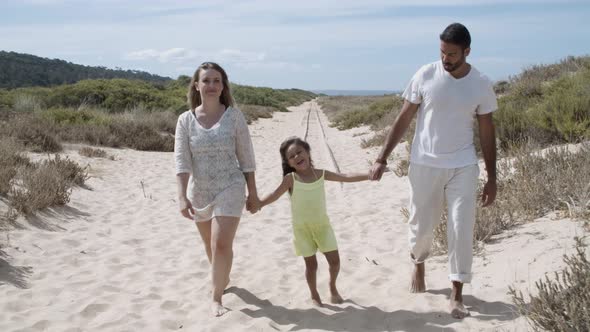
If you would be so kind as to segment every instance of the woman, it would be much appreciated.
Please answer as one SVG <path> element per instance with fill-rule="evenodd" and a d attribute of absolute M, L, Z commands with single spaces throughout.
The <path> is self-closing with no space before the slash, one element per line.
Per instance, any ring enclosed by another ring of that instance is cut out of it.
<path fill-rule="evenodd" d="M 191 80 L 187 95 L 190 109 L 179 116 L 176 129 L 174 150 L 178 188 L 180 213 L 185 217 L 195 221 L 204 244 L 211 267 L 213 288 L 211 309 L 215 316 L 221 316 L 229 310 L 222 305 L 222 294 L 229 281 L 233 255 L 232 244 L 246 200 L 245 185 L 248 189 L 248 208 L 257 211 L 260 205 L 256 190 L 255 179 L 255 162 L 253 148 L 246 121 L 242 113 L 235 108 L 226 72 L 217 63 L 205 62 L 198 67 Z"/>

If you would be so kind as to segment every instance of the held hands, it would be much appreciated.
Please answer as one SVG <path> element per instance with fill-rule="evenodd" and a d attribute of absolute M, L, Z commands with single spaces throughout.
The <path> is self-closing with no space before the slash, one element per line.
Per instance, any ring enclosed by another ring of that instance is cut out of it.
<path fill-rule="evenodd" d="M 250 213 L 254 214 L 259 211 L 262 207 L 262 204 L 260 200 L 257 195 L 249 195 L 247 198 L 246 204 L 246 208 Z"/>
<path fill-rule="evenodd" d="M 378 162 L 376 162 L 371 166 L 369 174 L 369 180 L 374 181 L 379 181 L 381 178 L 386 168 L 386 164 Z"/>
<path fill-rule="evenodd" d="M 193 220 L 194 218 L 195 212 L 190 201 L 185 197 L 183 197 L 179 199 L 179 208 L 182 215 L 184 217 L 188 219 Z"/>
<path fill-rule="evenodd" d="M 482 206 L 485 207 L 489 206 L 494 202 L 496 195 L 497 191 L 496 180 L 494 179 L 488 179 L 488 180 L 484 186 L 481 199 L 482 202 Z"/>

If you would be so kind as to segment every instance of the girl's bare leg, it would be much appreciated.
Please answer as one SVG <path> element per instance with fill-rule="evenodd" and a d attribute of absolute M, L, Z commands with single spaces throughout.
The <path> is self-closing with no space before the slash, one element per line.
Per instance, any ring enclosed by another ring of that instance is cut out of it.
<path fill-rule="evenodd" d="M 316 281 L 317 271 L 318 265 L 317 260 L 315 255 L 307 257 L 304 257 L 306 268 L 305 274 L 309 289 L 310 289 L 311 297 L 313 304 L 317 306 L 323 306 L 321 299 L 317 290 L 317 285 Z"/>
<path fill-rule="evenodd" d="M 331 296 L 331 303 L 338 304 L 343 303 L 343 300 L 338 291 L 336 285 L 336 280 L 339 273 L 340 265 L 340 261 L 338 249 L 334 251 L 324 253 L 329 265 L 330 279 L 330 284 L 329 284 Z"/>

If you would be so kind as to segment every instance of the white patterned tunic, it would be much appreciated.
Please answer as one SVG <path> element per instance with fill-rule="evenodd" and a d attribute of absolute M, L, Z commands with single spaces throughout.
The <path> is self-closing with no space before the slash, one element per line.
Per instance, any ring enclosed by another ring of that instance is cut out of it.
<path fill-rule="evenodd" d="M 188 189 L 188 197 L 195 209 L 195 221 L 205 221 L 217 216 L 223 216 L 240 217 L 245 204 L 245 177 L 243 173 L 255 171 L 255 161 L 252 143 L 244 115 L 238 110 L 229 106 L 215 125 L 208 129 L 203 128 L 197 120 L 194 113 L 189 110 L 179 116 L 176 129 L 174 153 L 175 157 L 176 174 L 185 173 L 191 173 Z"/>

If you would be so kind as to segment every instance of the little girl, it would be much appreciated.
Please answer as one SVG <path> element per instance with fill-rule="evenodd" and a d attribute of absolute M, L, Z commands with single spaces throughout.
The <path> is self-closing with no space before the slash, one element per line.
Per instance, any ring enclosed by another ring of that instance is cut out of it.
<path fill-rule="evenodd" d="M 306 268 L 306 278 L 311 294 L 311 299 L 316 306 L 322 306 L 322 302 L 316 287 L 317 260 L 315 255 L 317 250 L 324 254 L 329 263 L 331 302 L 337 304 L 344 302 L 336 287 L 336 280 L 340 267 L 340 262 L 336 239 L 327 215 L 325 199 L 324 181 L 356 182 L 370 179 L 368 173 L 346 174 L 341 174 L 314 168 L 310 154 L 310 147 L 308 143 L 296 137 L 292 137 L 284 141 L 280 147 L 280 151 L 284 176 L 282 182 L 274 192 L 264 198 L 261 202 L 261 206 L 265 206 L 275 201 L 288 190 L 290 194 L 295 251 L 296 255 L 304 257 Z"/>

